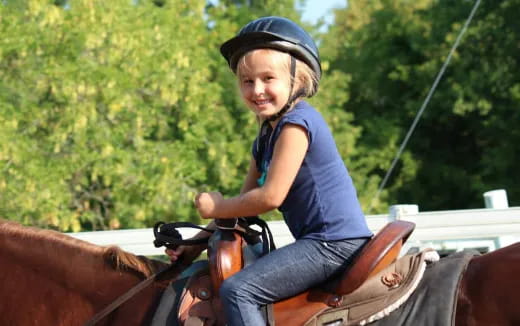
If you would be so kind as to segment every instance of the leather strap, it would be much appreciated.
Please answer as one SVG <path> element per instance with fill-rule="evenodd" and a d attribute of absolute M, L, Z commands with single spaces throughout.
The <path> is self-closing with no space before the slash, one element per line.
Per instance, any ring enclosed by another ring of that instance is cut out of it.
<path fill-rule="evenodd" d="M 94 315 L 90 320 L 85 323 L 85 326 L 92 326 L 96 324 L 101 320 L 120 306 L 152 283 L 156 281 L 160 280 L 166 275 L 171 274 L 175 274 L 172 278 L 177 277 L 187 266 L 181 263 L 177 263 L 169 266 L 155 274 L 149 277 L 129 290 L 103 309 Z"/>
<path fill-rule="evenodd" d="M 289 100 L 279 112 L 267 118 L 266 121 L 270 122 L 274 121 L 280 117 L 286 112 L 287 112 L 292 105 L 295 100 L 300 96 L 299 93 L 297 94 L 289 97 Z M 290 89 L 289 94 L 292 94 L 296 72 L 296 60 L 291 54 L 290 59 L 290 68 L 291 78 Z"/>
<path fill-rule="evenodd" d="M 181 235 L 177 228 L 194 228 L 198 229 L 203 230 L 209 233 L 213 233 L 214 231 L 189 222 L 180 222 L 166 223 L 161 221 L 156 223 L 153 229 L 155 239 L 153 243 L 156 248 L 163 246 L 168 247 L 166 248 L 174 249 L 180 245 L 197 245 L 207 243 L 210 236 L 196 239 L 188 239 L 184 240 Z"/>
<path fill-rule="evenodd" d="M 244 238 L 248 244 L 255 244 L 248 241 L 261 234 L 263 246 L 263 255 L 275 250 L 276 248 L 273 236 L 271 232 L 267 223 L 263 220 L 257 216 L 249 216 L 247 217 L 243 217 L 231 219 L 215 219 L 215 222 L 218 228 L 222 230 L 233 230 L 239 232 Z M 250 227 L 252 225 L 257 225 L 261 228 L 261 232 L 257 231 Z"/>

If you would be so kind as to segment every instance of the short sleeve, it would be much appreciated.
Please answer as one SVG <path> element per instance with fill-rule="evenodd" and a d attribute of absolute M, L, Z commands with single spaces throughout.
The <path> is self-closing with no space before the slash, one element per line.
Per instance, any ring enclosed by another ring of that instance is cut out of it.
<path fill-rule="evenodd" d="M 307 133 L 309 140 L 309 146 L 311 146 L 313 139 L 313 131 L 312 124 L 311 120 L 303 116 L 298 114 L 294 114 L 286 117 L 280 121 L 279 126 L 277 126 L 277 131 L 276 138 L 278 137 L 283 127 L 288 124 L 291 124 L 299 126 L 303 128 L 307 131 Z"/>

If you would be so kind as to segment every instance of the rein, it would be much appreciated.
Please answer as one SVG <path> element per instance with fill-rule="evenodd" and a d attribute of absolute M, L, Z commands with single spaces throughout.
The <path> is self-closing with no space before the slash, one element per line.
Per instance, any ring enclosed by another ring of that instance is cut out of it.
<path fill-rule="evenodd" d="M 251 239 L 261 235 L 264 248 L 264 254 L 275 249 L 274 240 L 266 222 L 255 216 L 255 217 L 240 218 L 223 220 L 224 219 L 215 219 L 218 228 L 222 230 L 233 230 L 242 234 L 247 239 Z M 186 264 L 181 260 L 154 274 L 136 285 L 129 290 L 96 314 L 83 325 L 86 326 L 92 326 L 96 324 L 131 298 L 154 282 L 165 279 L 167 275 L 173 274 L 172 279 L 178 276 L 190 264 Z M 157 222 L 153 229 L 155 239 L 153 243 L 156 248 L 163 246 L 173 249 L 180 245 L 196 245 L 208 242 L 209 237 L 183 240 L 181 235 L 177 228 L 182 227 L 188 227 L 200 229 L 209 232 L 213 234 L 214 230 L 204 228 L 192 223 L 186 222 L 177 222 L 171 223 Z M 257 225 L 263 228 L 261 232 L 252 229 L 249 225 Z"/>
<path fill-rule="evenodd" d="M 85 326 L 92 326 L 96 324 L 101 320 L 120 306 L 155 281 L 160 280 L 163 276 L 174 272 L 178 275 L 187 266 L 181 263 L 173 264 L 169 266 L 155 274 L 149 277 L 129 290 L 103 309 L 94 315 L 90 320 L 85 323 Z"/>
<path fill-rule="evenodd" d="M 95 325 L 101 320 L 138 293 L 154 282 L 164 279 L 166 275 L 174 274 L 171 278 L 177 277 L 188 265 L 184 264 L 181 259 L 178 263 L 172 264 L 160 271 L 154 274 L 136 285 L 129 290 L 96 314 L 83 325 L 86 326 L 91 326 Z M 173 249 L 180 245 L 194 245 L 206 242 L 208 241 L 209 237 L 195 240 L 183 240 L 181 234 L 175 229 L 178 227 L 191 227 L 201 229 L 209 232 L 213 232 L 213 230 L 206 229 L 194 224 L 186 222 L 181 222 L 166 224 L 163 222 L 157 222 L 153 229 L 155 238 L 153 246 L 158 247 L 164 246 Z"/>

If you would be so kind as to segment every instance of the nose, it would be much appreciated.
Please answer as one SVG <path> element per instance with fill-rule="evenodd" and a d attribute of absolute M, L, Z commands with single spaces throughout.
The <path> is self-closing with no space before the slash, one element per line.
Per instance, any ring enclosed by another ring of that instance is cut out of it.
<path fill-rule="evenodd" d="M 265 86 L 263 82 L 261 81 L 255 81 L 254 84 L 254 94 L 257 96 L 263 94 L 264 94 L 265 90 Z"/>

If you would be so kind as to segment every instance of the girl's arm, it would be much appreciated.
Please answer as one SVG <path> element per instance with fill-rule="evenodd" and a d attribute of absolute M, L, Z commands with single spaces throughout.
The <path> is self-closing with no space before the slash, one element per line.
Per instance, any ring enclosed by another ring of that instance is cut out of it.
<path fill-rule="evenodd" d="M 197 258 L 201 253 L 201 252 L 207 248 L 207 244 L 200 244 L 202 245 L 184 246 L 180 246 L 175 249 L 166 249 L 165 252 L 170 258 L 172 262 L 176 261 L 183 255 L 186 262 L 190 262 Z M 257 180 L 260 176 L 256 168 L 256 163 L 254 159 L 251 160 L 247 176 L 241 190 L 241 194 L 246 192 L 252 189 L 257 187 Z M 201 230 L 191 238 L 194 239 L 203 238 L 211 235 L 211 233 Z M 207 229 L 214 230 L 216 229 L 216 225 L 213 219 L 206 227 Z"/>
<path fill-rule="evenodd" d="M 253 157 L 250 161 L 248 172 L 240 193 L 243 194 L 253 189 L 258 187 L 257 180 L 261 176 L 256 167 L 256 162 Z M 202 230 L 193 238 L 198 238 L 205 237 L 211 234 Z M 205 227 L 212 230 L 216 230 L 216 225 L 214 221 L 212 221 Z"/>
<path fill-rule="evenodd" d="M 240 194 L 243 194 L 253 189 L 258 187 L 257 180 L 259 177 L 260 179 L 260 174 L 257 169 L 256 166 L 256 162 L 254 158 L 253 157 L 250 161 L 248 172 L 244 183 L 240 192 Z"/>
<path fill-rule="evenodd" d="M 305 129 L 296 125 L 289 124 L 284 126 L 276 143 L 274 150 L 273 156 L 265 184 L 261 187 L 256 187 L 256 180 L 259 176 L 253 161 L 250 165 L 250 171 L 243 188 L 244 192 L 240 195 L 232 198 L 224 199 L 220 193 L 216 192 L 199 194 L 195 201 L 200 214 L 204 218 L 233 218 L 239 216 L 254 216 L 267 212 L 280 206 L 286 197 L 289 191 L 306 154 L 309 144 L 307 133 Z"/>

